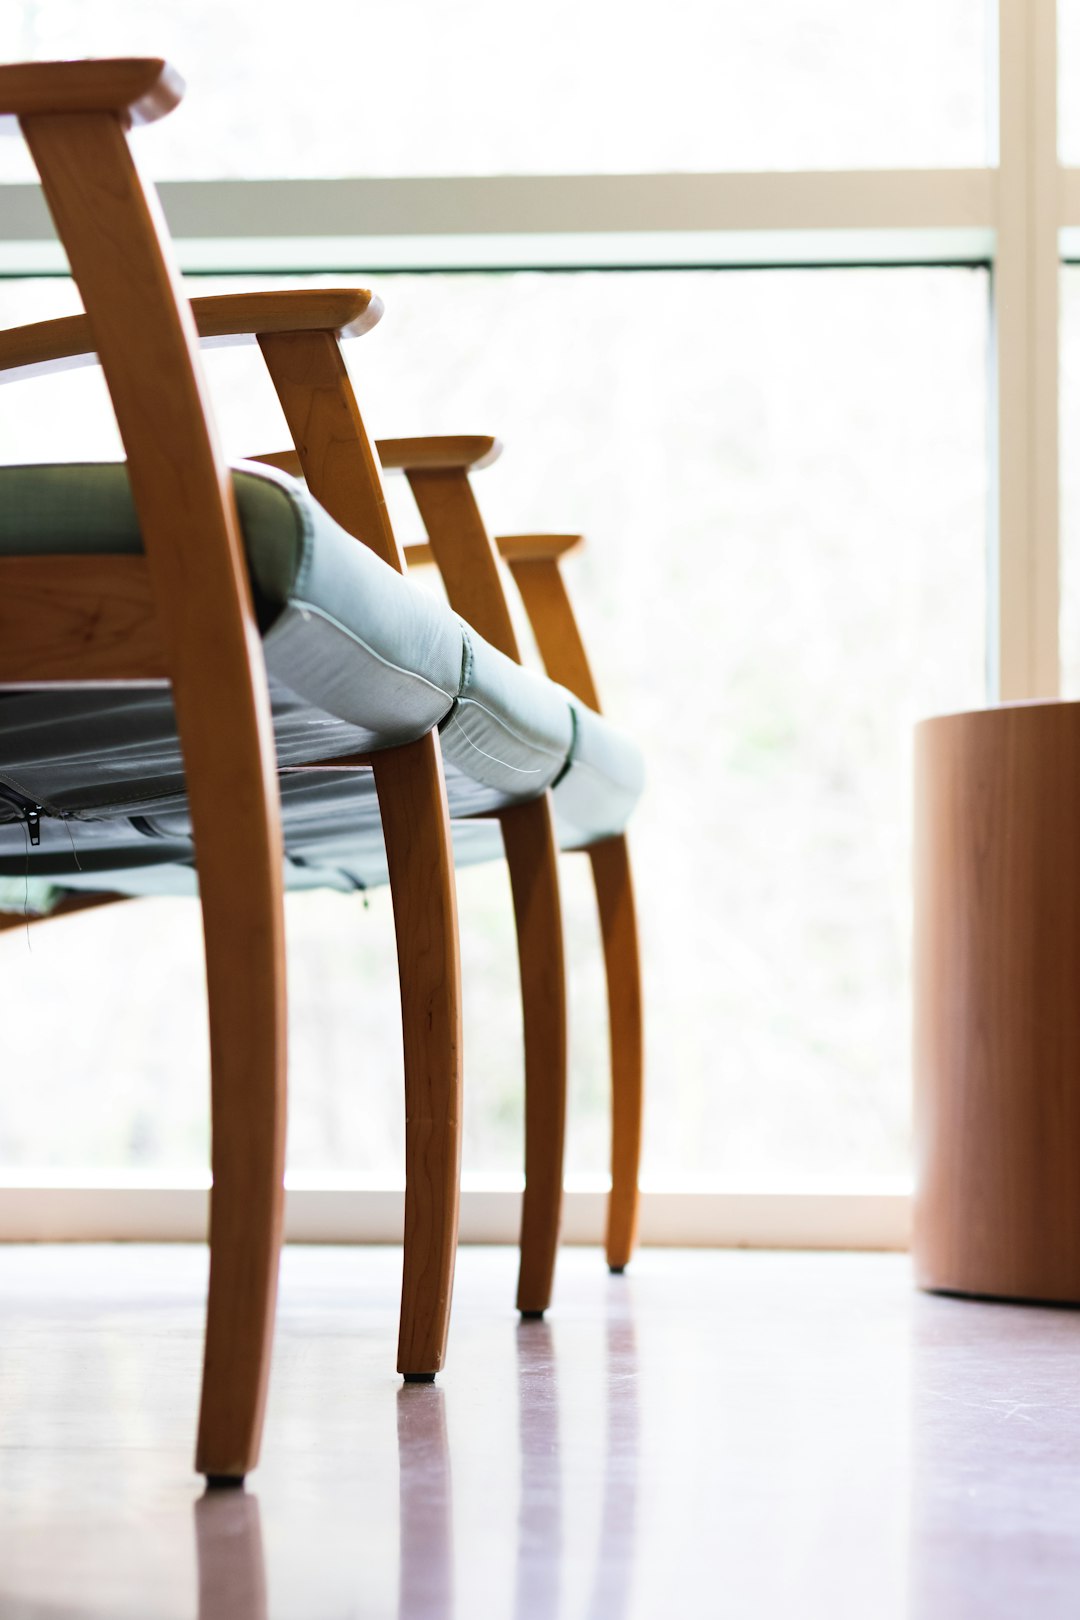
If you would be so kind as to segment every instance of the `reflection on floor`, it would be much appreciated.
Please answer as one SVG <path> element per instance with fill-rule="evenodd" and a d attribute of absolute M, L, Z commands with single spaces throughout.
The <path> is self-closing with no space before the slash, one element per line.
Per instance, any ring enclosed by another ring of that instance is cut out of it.
<path fill-rule="evenodd" d="M 609 1278 L 595 1252 L 566 1252 L 550 1322 L 516 1325 L 512 1252 L 467 1250 L 461 1255 L 450 1363 L 438 1386 L 402 1388 L 392 1374 L 399 1256 L 392 1250 L 290 1250 L 263 1460 L 246 1493 L 203 1494 L 190 1470 L 205 1258 L 198 1249 L 0 1248 L 0 1609 L 2 1620 L 92 1617 L 150 1620 L 417 1620 L 650 1620 L 664 1615 L 941 1620 L 1075 1616 L 1080 1580 L 1080 1313 L 983 1305 L 914 1295 L 902 1257 L 645 1252 L 625 1278 Z"/>

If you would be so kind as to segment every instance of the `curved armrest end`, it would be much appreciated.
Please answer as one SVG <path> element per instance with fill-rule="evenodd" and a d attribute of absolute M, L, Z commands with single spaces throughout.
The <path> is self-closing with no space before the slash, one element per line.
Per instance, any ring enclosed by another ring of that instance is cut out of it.
<path fill-rule="evenodd" d="M 459 470 L 472 470 L 489 465 L 500 457 L 502 447 L 499 441 L 489 436 L 447 436 L 434 438 L 378 440 L 375 447 L 384 472 L 413 472 Z M 508 543 L 512 548 L 529 542 L 543 551 L 530 551 L 528 555 L 557 555 L 578 543 L 581 537 L 513 536 Z M 247 456 L 248 460 L 261 462 L 297 477 L 303 477 L 299 456 L 294 448 L 278 452 Z M 411 561 L 416 562 L 430 560 L 419 555 L 430 547 L 411 548 Z M 0 373 L 4 363 L 3 340 L 6 335 L 0 331 Z"/>
<path fill-rule="evenodd" d="M 294 448 L 280 452 L 256 454 L 245 456 L 244 460 L 269 466 L 303 481 L 304 475 L 299 455 Z"/>
<path fill-rule="evenodd" d="M 247 292 L 194 298 L 191 302 L 200 337 L 206 340 L 309 331 L 328 331 L 342 339 L 360 336 L 372 329 L 385 313 L 382 301 L 369 290 L 357 288 L 307 288 Z"/>
<path fill-rule="evenodd" d="M 475 471 L 491 465 L 501 457 L 502 444 L 493 436 L 460 435 L 378 440 L 376 447 L 384 471 L 417 472 L 464 469 Z"/>
<path fill-rule="evenodd" d="M 160 58 L 121 58 L 21 63 L 0 66 L 0 116 L 28 117 L 45 114 L 111 112 L 120 115 L 130 124 L 148 124 L 166 115 L 178 105 L 185 91 L 185 81 L 169 63 Z"/>
<path fill-rule="evenodd" d="M 495 544 L 501 557 L 510 564 L 554 560 L 584 544 L 584 536 L 577 534 L 524 534 L 496 537 Z"/>

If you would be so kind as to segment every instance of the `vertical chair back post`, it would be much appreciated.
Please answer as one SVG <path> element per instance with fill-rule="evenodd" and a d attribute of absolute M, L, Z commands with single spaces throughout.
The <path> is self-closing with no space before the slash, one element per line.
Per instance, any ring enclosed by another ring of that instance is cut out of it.
<path fill-rule="evenodd" d="M 257 333 L 257 340 L 288 425 L 309 490 L 333 519 L 399 572 L 405 573 L 405 560 L 390 520 L 380 468 L 360 414 L 336 334 L 326 329 L 279 333 Z"/>
<path fill-rule="evenodd" d="M 405 472 L 449 598 L 456 611 L 505 656 L 521 663 L 521 652 L 509 610 L 493 542 L 489 536 L 469 480 L 467 466 L 439 468 L 405 467 Z"/>
<path fill-rule="evenodd" d="M 428 1380 L 443 1366 L 448 1332 L 458 1228 L 462 1106 L 461 983 L 452 839 L 439 740 L 432 732 L 416 742 L 371 756 L 388 862 L 397 941 L 404 1041 L 406 1112 L 406 1193 L 404 1266 L 397 1370 L 408 1380 Z M 335 335 L 325 330 L 259 336 L 258 340 L 287 421 L 310 492 L 339 524 L 402 573 L 406 564 L 389 519 L 378 463 L 365 431 Z"/>
<path fill-rule="evenodd" d="M 551 678 L 567 688 L 587 706 L 599 713 L 601 708 L 598 691 L 567 587 L 559 563 L 559 557 L 583 543 L 580 536 L 503 536 L 496 542 L 513 578 L 532 625 L 545 669 Z"/>
<path fill-rule="evenodd" d="M 567 1086 L 567 1033 L 566 984 L 557 842 L 551 796 L 547 791 L 541 797 L 503 809 L 499 818 L 513 895 L 523 1010 L 525 1057 L 525 1178 L 517 1307 L 527 1317 L 541 1316 L 551 1300 L 561 1215 Z M 452 606 L 489 642 L 516 662 L 522 661 L 493 547 L 469 482 L 467 465 L 438 468 L 406 465 L 405 471 Z"/>
<path fill-rule="evenodd" d="M 173 266 L 155 200 L 142 186 L 125 138 L 130 116 L 157 116 L 177 101 L 183 87 L 164 63 L 51 63 L 0 70 L 0 109 L 18 116 L 91 323 L 125 448 L 165 648 L 184 760 L 200 879 L 207 968 L 212 1069 L 213 1187 L 210 1224 L 211 1262 L 203 1390 L 196 1467 L 211 1478 L 240 1479 L 257 1460 L 268 1375 L 282 1223 L 285 1128 L 285 1002 L 282 849 L 269 697 L 231 488 L 204 394 L 194 326 Z"/>

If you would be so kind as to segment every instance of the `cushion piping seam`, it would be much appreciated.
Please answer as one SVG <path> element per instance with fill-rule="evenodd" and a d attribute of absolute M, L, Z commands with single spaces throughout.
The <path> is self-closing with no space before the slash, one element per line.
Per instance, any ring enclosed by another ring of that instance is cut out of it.
<path fill-rule="evenodd" d="M 556 760 L 568 760 L 568 750 L 546 744 L 531 737 L 527 737 L 510 723 L 475 697 L 467 696 L 458 696 L 456 707 L 466 704 L 471 704 L 486 714 L 509 735 L 526 747 L 534 750 Z"/>
<path fill-rule="evenodd" d="M 438 683 L 415 671 L 395 663 L 380 652 L 323 607 L 294 597 L 288 602 L 287 607 L 320 619 L 343 634 L 348 640 L 364 650 L 385 668 L 423 685 L 446 699 L 449 706 L 446 713 L 450 712 L 456 700 L 456 694 L 441 687 Z M 431 730 L 439 723 L 435 721 L 426 729 Z M 280 626 L 274 625 L 274 632 L 278 630 Z"/>

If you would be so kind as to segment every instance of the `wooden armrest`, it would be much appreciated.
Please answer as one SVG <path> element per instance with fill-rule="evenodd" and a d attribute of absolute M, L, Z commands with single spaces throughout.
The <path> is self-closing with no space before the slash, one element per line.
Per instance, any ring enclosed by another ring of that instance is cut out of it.
<path fill-rule="evenodd" d="M 584 536 L 577 534 L 522 534 L 496 537 L 494 542 L 501 557 L 509 563 L 554 560 L 584 545 Z"/>
<path fill-rule="evenodd" d="M 496 438 L 488 436 L 435 436 L 430 437 L 378 440 L 376 446 L 383 470 L 405 472 L 440 471 L 460 469 L 479 470 L 494 463 L 502 454 L 502 446 Z"/>
<path fill-rule="evenodd" d="M 181 101 L 185 88 L 184 81 L 172 66 L 160 58 L 128 58 L 78 61 L 35 62 L 0 66 L 0 116 L 7 118 L 54 114 L 109 112 L 119 115 L 127 125 L 149 123 L 166 115 Z"/>
<path fill-rule="evenodd" d="M 198 331 L 205 346 L 228 341 L 245 341 L 263 334 L 327 330 L 340 339 L 359 337 L 372 329 L 381 320 L 384 310 L 381 299 L 369 290 L 358 288 L 332 288 L 250 292 L 193 298 L 191 302 Z"/>
<path fill-rule="evenodd" d="M 448 436 L 428 438 L 379 440 L 376 447 L 383 470 L 405 472 L 467 469 L 474 470 L 490 465 L 501 455 L 502 447 L 498 440 L 489 436 Z M 303 474 L 299 456 L 294 449 L 256 455 L 245 458 L 274 467 L 295 477 L 302 478 Z M 428 561 L 427 557 L 421 558 L 419 552 L 428 548 L 412 546 L 407 549 L 413 562 Z"/>
<path fill-rule="evenodd" d="M 409 570 L 415 567 L 435 565 L 436 561 L 434 550 L 428 541 L 406 543 L 403 548 L 406 563 Z"/>
<path fill-rule="evenodd" d="M 217 347 L 256 341 L 260 334 L 324 329 L 343 339 L 364 334 L 380 320 L 384 309 L 380 299 L 365 289 L 298 289 L 281 291 L 260 291 L 193 298 L 191 305 L 203 347 Z M 88 316 L 77 315 L 0 331 L 0 383 L 96 363 L 95 342 Z"/>
<path fill-rule="evenodd" d="M 494 544 L 501 558 L 512 566 L 516 563 L 551 562 L 585 544 L 582 535 L 538 535 L 495 536 Z M 406 560 L 410 567 L 430 565 L 436 561 L 433 550 L 429 542 L 415 542 L 405 545 Z M 274 465 L 281 465 L 285 458 L 258 458 Z"/>
<path fill-rule="evenodd" d="M 304 476 L 303 468 L 298 453 L 293 449 L 280 452 L 259 454 L 244 457 L 245 460 L 267 465 L 275 468 L 295 478 L 303 480 Z"/>

